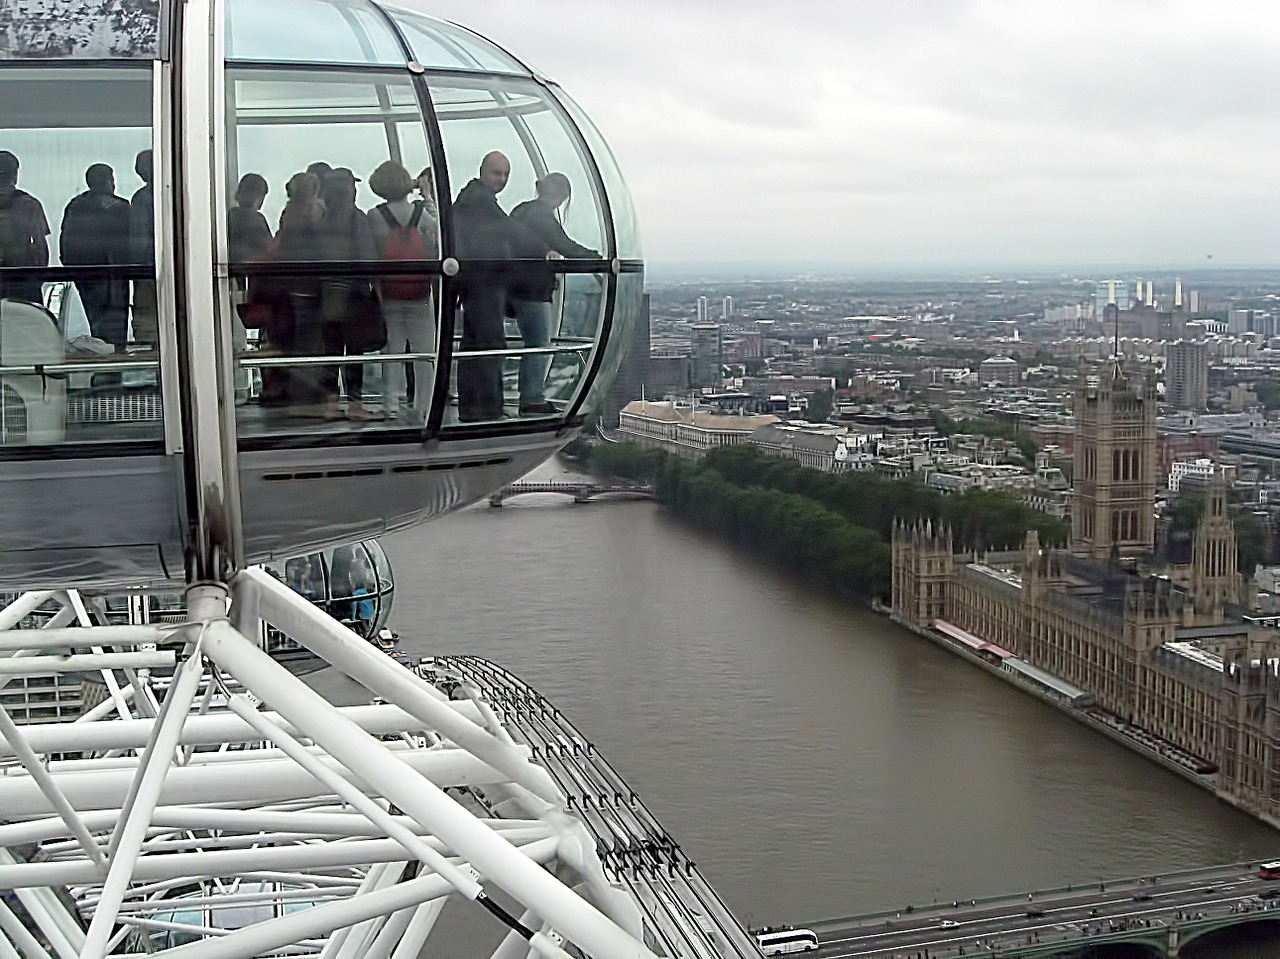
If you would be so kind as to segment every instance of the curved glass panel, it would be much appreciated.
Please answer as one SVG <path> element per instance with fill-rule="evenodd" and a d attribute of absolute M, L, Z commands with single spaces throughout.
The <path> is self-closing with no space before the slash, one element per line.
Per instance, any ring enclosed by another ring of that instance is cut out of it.
<path fill-rule="evenodd" d="M 449 165 L 459 182 L 475 171 L 455 197 L 452 210 L 459 263 L 460 315 L 456 365 L 458 410 L 445 416 L 448 423 L 496 422 L 505 418 L 559 417 L 587 365 L 582 360 L 590 350 L 600 321 L 602 280 L 590 275 L 556 273 L 556 261 L 600 258 L 605 233 L 603 211 L 583 146 L 539 85 L 530 81 L 488 77 L 433 84 L 431 88 Z M 480 167 L 490 162 L 497 165 L 487 174 Z M 504 269 L 493 261 L 509 261 Z"/>
<path fill-rule="evenodd" d="M 632 331 L 639 319 L 643 304 L 644 277 L 642 273 L 622 273 L 617 276 L 617 291 L 610 335 L 596 379 L 589 387 L 590 391 L 579 412 L 587 415 L 597 411 L 603 403 L 625 357 L 632 337 Z"/>
<path fill-rule="evenodd" d="M 554 94 L 569 113 L 587 141 L 587 145 L 597 163 L 607 191 L 617 239 L 616 256 L 622 259 L 642 259 L 642 250 L 639 229 L 633 201 L 617 162 L 602 135 L 582 109 L 558 86 L 553 86 Z"/>
<path fill-rule="evenodd" d="M 162 434 L 154 271 L 154 194 L 149 184 L 151 168 L 152 69 L 150 63 L 108 69 L 65 65 L 10 68 L 3 72 L 6 95 L 0 103 L 0 328 L 0 446 L 158 439 Z"/>
<path fill-rule="evenodd" d="M 517 74 L 530 76 L 529 70 L 513 57 L 489 41 L 457 25 L 429 17 L 416 12 L 394 7 L 384 7 L 408 40 L 416 60 L 427 68 L 458 69 Z"/>
<path fill-rule="evenodd" d="M 385 625 L 390 612 L 394 590 L 392 571 L 384 551 L 374 540 L 336 548 L 326 553 L 318 552 L 276 563 L 264 564 L 264 570 L 368 639 Z"/>
<path fill-rule="evenodd" d="M 232 267 L 256 268 L 258 273 L 234 279 L 231 294 L 238 313 L 234 333 L 240 358 L 236 384 L 241 435 L 330 432 L 355 428 L 420 429 L 427 419 L 438 344 L 439 219 L 425 131 L 412 83 L 403 75 L 346 75 L 336 72 L 246 68 L 229 71 L 228 136 L 228 194 L 236 199 L 228 218 L 227 256 Z M 315 269 L 325 261 L 347 261 L 341 272 Z M 287 264 L 309 265 L 311 272 L 290 272 Z M 412 262 L 423 263 L 423 271 L 408 272 Z M 262 273 L 273 264 L 280 264 L 279 272 Z"/>
<path fill-rule="evenodd" d="M 229 0 L 227 8 L 227 59 L 272 62 L 292 62 L 404 66 L 405 58 L 387 23 L 366 0 Z"/>
<path fill-rule="evenodd" d="M 111 59 L 154 58 L 160 55 L 161 0 L 133 0 L 125 4 L 114 0 L 43 0 L 38 3 L 5 3 L 0 6 L 0 60 L 27 59 Z"/>

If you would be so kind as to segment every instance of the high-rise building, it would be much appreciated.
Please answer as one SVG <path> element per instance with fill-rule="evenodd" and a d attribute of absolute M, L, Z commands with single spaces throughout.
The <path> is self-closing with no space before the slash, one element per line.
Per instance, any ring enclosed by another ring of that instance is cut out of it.
<path fill-rule="evenodd" d="M 722 318 L 725 320 L 729 320 L 734 314 L 734 302 L 732 296 L 724 296 L 722 304 Z"/>
<path fill-rule="evenodd" d="M 755 321 L 756 330 L 760 334 L 761 342 L 761 356 L 768 357 L 773 355 L 773 348 L 771 341 L 775 334 L 776 321 L 769 319 L 759 319 Z"/>
<path fill-rule="evenodd" d="M 692 387 L 696 389 L 707 387 L 719 387 L 721 383 L 723 358 L 722 326 L 715 323 L 698 323 L 691 328 Z"/>
<path fill-rule="evenodd" d="M 709 311 L 709 304 L 707 296 L 699 296 L 697 302 L 697 323 L 702 324 L 710 322 Z"/>
<path fill-rule="evenodd" d="M 1153 378 L 1127 370 L 1124 361 L 1117 357 L 1107 362 L 1095 383 L 1082 363 L 1078 370 L 1073 410 L 1074 434 L 1071 551 L 1080 555 L 1104 561 L 1153 553 L 1155 545 L 1155 498 L 1157 465 L 1156 430 L 1157 399 Z"/>
<path fill-rule="evenodd" d="M 1230 309 L 1228 313 L 1228 333 L 1237 335 L 1254 331 L 1255 310 L 1250 309 Z"/>
<path fill-rule="evenodd" d="M 1202 411 L 1207 407 L 1208 393 L 1209 352 L 1207 343 L 1192 341 L 1180 340 L 1168 345 L 1165 369 L 1166 402 L 1176 410 Z"/>
<path fill-rule="evenodd" d="M 640 315 L 632 330 L 623 359 L 601 410 L 601 421 L 604 428 L 612 429 L 618 426 L 620 411 L 633 400 L 646 398 L 649 381 L 651 319 L 650 314 L 650 294 L 644 293 L 642 300 Z"/>

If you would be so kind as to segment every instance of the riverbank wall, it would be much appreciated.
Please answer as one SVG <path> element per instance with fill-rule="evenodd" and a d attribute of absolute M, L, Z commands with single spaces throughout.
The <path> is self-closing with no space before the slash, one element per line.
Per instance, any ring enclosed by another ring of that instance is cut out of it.
<path fill-rule="evenodd" d="M 984 659 L 967 648 L 930 629 L 915 625 L 894 614 L 890 608 L 881 602 L 874 601 L 869 605 L 873 611 L 884 616 L 897 625 L 924 639 L 1043 702 L 1077 722 L 1136 753 L 1146 759 L 1211 793 L 1221 801 L 1249 815 L 1267 825 L 1280 830 L 1280 820 L 1252 808 L 1218 786 L 1216 774 L 1200 774 L 1184 765 L 1161 754 L 1136 738 L 1108 725 L 1089 713 L 1055 698 L 1051 695 L 1019 681 L 1015 676 Z"/>

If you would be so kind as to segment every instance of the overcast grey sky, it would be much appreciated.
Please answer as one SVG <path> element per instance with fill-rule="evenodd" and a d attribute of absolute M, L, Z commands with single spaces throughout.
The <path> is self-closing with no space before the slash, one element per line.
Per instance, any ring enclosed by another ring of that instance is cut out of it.
<path fill-rule="evenodd" d="M 774 262 L 937 267 L 962 266 L 1275 264 L 1280 261 L 1280 122 L 1280 7 L 1272 2 L 1021 0 L 790 0 L 400 0 L 486 34 L 565 87 L 593 117 L 618 155 L 641 217 L 646 258 L 655 263 Z"/>

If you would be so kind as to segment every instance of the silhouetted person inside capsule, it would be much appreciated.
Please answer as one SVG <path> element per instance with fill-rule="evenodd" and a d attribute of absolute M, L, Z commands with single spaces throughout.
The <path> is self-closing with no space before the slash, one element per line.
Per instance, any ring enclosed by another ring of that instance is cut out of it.
<path fill-rule="evenodd" d="M 130 242 L 133 263 L 150 267 L 154 271 L 155 262 L 153 176 L 153 154 L 151 148 L 138 152 L 135 162 L 135 172 L 144 185 L 135 192 L 129 202 Z M 133 338 L 135 342 L 152 346 L 159 342 L 156 282 L 153 278 L 133 280 Z"/>
<path fill-rule="evenodd" d="M 313 275 L 282 276 L 257 277 L 251 289 L 253 300 L 270 305 L 272 318 L 268 321 L 268 340 L 278 353 L 298 356 L 321 355 L 325 352 L 320 315 L 320 277 Z M 276 257 L 282 262 L 314 262 L 323 259 L 321 220 L 323 212 L 319 197 L 321 186 L 318 177 L 311 173 L 302 172 L 291 176 L 285 188 L 288 199 L 281 215 L 276 241 Z M 286 370 L 284 378 L 268 377 L 264 369 L 262 402 L 267 405 L 288 405 L 293 416 L 320 416 L 323 399 L 320 371 L 314 367 L 297 367 Z"/>
<path fill-rule="evenodd" d="M 536 197 L 516 206 L 510 213 L 512 220 L 522 224 L 553 251 L 566 258 L 600 259 L 600 252 L 571 240 L 556 217 L 556 210 L 571 199 L 571 185 L 567 175 L 552 171 L 535 182 Z M 557 284 L 557 276 L 544 262 L 525 269 L 511 291 L 511 307 L 525 347 L 547 347 L 550 341 L 551 307 Z M 558 410 L 545 399 L 544 388 L 552 357 L 549 353 L 521 356 L 519 367 L 519 411 L 521 415 L 555 414 Z"/>
<path fill-rule="evenodd" d="M 19 159 L 10 151 L 0 151 L 0 267 L 45 268 L 49 262 L 48 236 L 50 232 L 43 207 L 39 200 L 17 187 Z M 0 297 L 39 304 L 43 303 L 43 283 L 37 279 L 0 273 Z"/>
<path fill-rule="evenodd" d="M 503 153 L 495 151 L 483 157 L 478 176 L 463 187 L 452 207 L 459 258 L 477 260 L 510 260 L 516 258 L 555 258 L 559 256 L 521 225 L 512 220 L 497 202 L 497 195 L 506 187 L 510 174 L 510 162 Z M 507 348 L 504 324 L 509 278 L 491 273 L 486 275 L 470 272 L 458 286 L 463 326 L 459 352 L 497 350 Z M 459 418 L 462 423 L 502 419 L 504 402 L 502 380 L 503 356 L 470 357 L 460 355 L 457 367 Z"/>
<path fill-rule="evenodd" d="M 376 258 L 373 237 L 366 215 L 356 207 L 356 184 L 359 180 L 349 168 L 336 168 L 322 180 L 321 196 L 324 206 L 321 228 L 327 261 L 367 263 Z M 372 321 L 371 300 L 376 295 L 369 280 L 358 276 L 326 276 L 321 283 L 320 302 L 324 351 L 326 355 L 359 355 L 364 352 L 355 342 L 359 324 Z M 321 383 L 324 399 L 323 418 L 333 420 L 343 416 L 339 407 L 339 372 L 348 397 L 347 418 L 355 422 L 381 418 L 363 405 L 363 364 L 347 364 L 342 366 L 324 367 Z"/>
<path fill-rule="evenodd" d="M 130 261 L 130 207 L 128 202 L 116 194 L 114 174 L 110 166 L 98 162 L 90 166 L 84 175 L 89 189 L 71 200 L 65 210 L 60 233 L 60 251 L 62 262 L 68 266 L 118 266 Z M 99 274 L 77 278 L 75 282 L 93 335 L 113 345 L 117 353 L 124 353 L 127 343 L 129 300 L 129 280 L 115 276 Z"/>
<path fill-rule="evenodd" d="M 264 259 L 273 238 L 270 227 L 261 209 L 269 188 L 266 179 L 255 173 L 249 173 L 240 178 L 235 195 L 236 204 L 228 211 L 228 256 L 233 264 Z M 248 300 L 248 285 L 244 276 L 233 279 L 236 310 L 232 332 L 233 348 L 237 356 L 247 349 L 247 334 L 245 322 Z M 250 384 L 249 370 L 237 364 L 234 376 L 234 383 L 237 405 L 247 402 Z"/>

